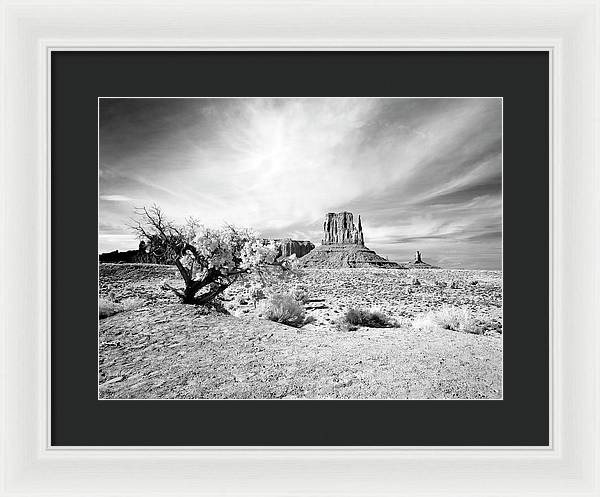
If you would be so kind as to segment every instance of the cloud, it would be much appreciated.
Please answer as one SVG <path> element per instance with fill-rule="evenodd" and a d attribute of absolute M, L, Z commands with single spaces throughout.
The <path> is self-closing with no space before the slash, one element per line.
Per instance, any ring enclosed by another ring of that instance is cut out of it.
<path fill-rule="evenodd" d="M 487 267 L 500 267 L 500 244 L 489 234 L 501 231 L 501 100 L 497 99 L 409 99 L 343 98 L 253 99 L 100 99 L 100 163 L 101 221 L 115 226 L 124 225 L 132 214 L 131 201 L 143 206 L 156 202 L 177 221 L 192 214 L 208 225 L 228 223 L 251 226 L 269 236 L 307 238 L 319 243 L 322 218 L 326 212 L 347 210 L 362 214 L 367 242 L 388 252 L 384 255 L 403 257 L 427 242 L 430 258 L 447 257 L 434 241 L 447 240 L 456 242 L 457 260 L 475 260 Z M 491 245 L 485 258 L 469 257 L 479 250 L 483 239 Z"/>
<path fill-rule="evenodd" d="M 113 202 L 132 202 L 135 201 L 131 198 L 124 195 L 100 195 L 100 200 L 108 201 Z"/>

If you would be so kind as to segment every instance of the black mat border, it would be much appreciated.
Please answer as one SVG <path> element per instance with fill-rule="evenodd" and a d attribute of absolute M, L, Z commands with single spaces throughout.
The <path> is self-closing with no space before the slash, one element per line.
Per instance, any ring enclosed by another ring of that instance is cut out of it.
<path fill-rule="evenodd" d="M 546 446 L 549 441 L 548 225 L 549 217 L 549 53 L 545 52 L 58 52 L 51 54 L 52 239 L 51 434 L 52 446 L 111 445 L 369 445 Z M 97 324 L 96 319 L 97 263 L 97 96 L 502 96 L 504 100 L 504 330 L 504 401 L 98 401 L 96 397 L 97 365 Z M 524 281 L 536 282 L 534 292 Z"/>

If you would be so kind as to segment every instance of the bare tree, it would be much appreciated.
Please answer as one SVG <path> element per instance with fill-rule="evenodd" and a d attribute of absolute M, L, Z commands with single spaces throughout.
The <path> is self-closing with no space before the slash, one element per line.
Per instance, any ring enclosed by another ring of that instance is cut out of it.
<path fill-rule="evenodd" d="M 150 207 L 135 208 L 135 217 L 131 226 L 132 230 L 142 239 L 146 241 L 146 249 L 151 258 L 159 263 L 166 264 L 176 264 L 176 262 L 182 255 L 182 251 L 185 244 L 185 235 L 181 227 L 176 226 L 174 223 L 166 219 L 160 207 L 154 204 Z"/>
<path fill-rule="evenodd" d="M 270 266 L 286 270 L 286 260 L 276 260 L 276 250 L 261 245 L 245 231 L 240 231 L 232 226 L 227 226 L 227 248 L 219 241 L 214 248 L 200 252 L 192 243 L 196 238 L 201 228 L 199 221 L 190 217 L 183 226 L 177 225 L 165 217 L 160 207 L 153 205 L 148 208 L 144 207 L 136 209 L 136 216 L 131 227 L 140 237 L 147 240 L 149 253 L 162 263 L 173 264 L 177 267 L 185 285 L 182 290 L 166 285 L 172 291 L 185 303 L 198 304 L 206 304 L 219 295 L 239 277 L 254 270 L 260 271 L 260 267 Z M 243 252 L 248 256 L 252 263 L 244 262 L 239 254 Z M 224 248 L 228 256 L 226 261 L 222 258 Z M 201 236 L 201 242 L 206 240 Z"/>

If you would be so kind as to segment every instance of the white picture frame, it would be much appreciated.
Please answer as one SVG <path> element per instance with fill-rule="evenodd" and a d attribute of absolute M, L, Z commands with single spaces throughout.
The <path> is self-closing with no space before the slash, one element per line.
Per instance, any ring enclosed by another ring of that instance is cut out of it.
<path fill-rule="evenodd" d="M 201 2 L 188 0 L 151 4 L 133 0 L 114 0 L 109 2 L 53 0 L 1 2 L 1 82 L 0 255 L 2 358 L 0 413 L 0 495 L 250 495 L 443 495 L 600 496 L 600 284 L 600 178 L 599 149 L 600 97 L 600 5 L 597 0 L 577 1 L 570 0 L 503 2 L 492 1 L 354 2 Z M 551 446 L 539 448 L 507 447 L 353 447 L 346 448 L 138 447 L 51 447 L 49 441 L 49 325 L 50 319 L 49 60 L 52 50 L 541 50 L 550 53 L 550 275 L 550 382 Z"/>

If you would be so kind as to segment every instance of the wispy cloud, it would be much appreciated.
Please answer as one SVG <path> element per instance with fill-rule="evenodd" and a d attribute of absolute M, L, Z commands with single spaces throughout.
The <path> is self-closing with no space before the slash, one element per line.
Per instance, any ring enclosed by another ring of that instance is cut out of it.
<path fill-rule="evenodd" d="M 132 202 L 135 200 L 131 198 L 124 195 L 100 195 L 100 200 L 102 200 L 112 202 Z"/>
<path fill-rule="evenodd" d="M 362 214 L 367 244 L 393 259 L 406 260 L 416 248 L 422 251 L 427 259 L 455 266 L 500 267 L 501 255 L 501 148 L 501 100 L 492 99 L 102 99 L 100 107 L 100 161 L 101 223 L 124 227 L 132 213 L 131 204 L 142 205 L 157 202 L 176 220 L 193 214 L 212 226 L 226 222 L 251 226 L 271 237 L 291 236 L 320 242 L 322 219 L 326 212 L 348 210 Z M 99 249 L 109 249 L 107 239 Z"/>

